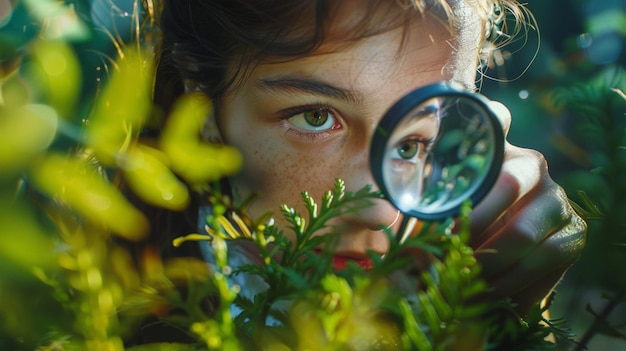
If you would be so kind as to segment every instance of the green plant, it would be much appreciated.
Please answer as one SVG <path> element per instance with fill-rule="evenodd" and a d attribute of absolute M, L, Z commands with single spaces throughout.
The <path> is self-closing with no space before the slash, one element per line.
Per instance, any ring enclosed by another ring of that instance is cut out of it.
<path fill-rule="evenodd" d="M 610 322 L 612 313 L 626 300 L 626 282 L 622 263 L 626 246 L 626 222 L 623 215 L 626 210 L 626 122 L 626 75 L 622 67 L 611 67 L 601 72 L 584 84 L 577 84 L 560 89 L 556 93 L 556 103 L 572 115 L 570 122 L 572 126 L 569 143 L 582 145 L 571 156 L 584 166 L 587 170 L 570 174 L 569 188 L 577 190 L 579 201 L 573 205 L 583 218 L 590 223 L 588 246 L 578 266 L 588 274 L 582 279 L 590 285 L 604 290 L 603 298 L 606 302 L 599 312 L 589 304 L 585 308 L 595 319 L 581 336 L 577 350 L 583 350 L 595 335 L 602 334 L 615 338 L 626 340 L 626 334 L 621 327 Z"/>

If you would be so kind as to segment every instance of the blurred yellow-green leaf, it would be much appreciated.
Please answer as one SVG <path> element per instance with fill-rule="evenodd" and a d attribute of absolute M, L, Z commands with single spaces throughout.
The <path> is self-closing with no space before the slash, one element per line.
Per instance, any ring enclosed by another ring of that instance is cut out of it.
<path fill-rule="evenodd" d="M 43 266 L 53 263 L 53 251 L 54 243 L 51 236 L 38 224 L 37 220 L 31 211 L 27 208 L 19 205 L 8 199 L 4 198 L 0 200 L 0 257 L 26 267 L 39 266 Z"/>
<path fill-rule="evenodd" d="M 210 241 L 214 238 L 212 236 L 204 234 L 192 233 L 184 236 L 178 237 L 173 240 L 172 245 L 175 247 L 179 247 L 184 243 L 190 241 Z"/>
<path fill-rule="evenodd" d="M 340 349 L 360 350 L 369 349 L 397 349 L 401 339 L 399 326 L 387 315 L 381 307 L 385 304 L 385 299 L 391 296 L 387 283 L 383 281 L 373 282 L 369 285 L 363 279 L 353 291 L 344 279 L 333 275 L 329 275 L 323 279 L 322 284 L 326 293 L 295 301 L 289 309 L 289 317 L 298 335 L 299 349 L 307 350 Z"/>
<path fill-rule="evenodd" d="M 125 177 L 133 191 L 145 201 L 154 205 L 173 210 L 181 210 L 185 208 L 189 200 L 189 194 L 187 188 L 170 170 L 163 161 L 167 158 L 160 151 L 141 144 L 137 144 L 130 149 L 123 156 L 124 161 L 121 164 Z"/>
<path fill-rule="evenodd" d="M 126 350 L 128 351 L 193 351 L 198 349 L 193 345 L 174 343 L 153 343 L 151 344 L 145 344 L 131 347 Z"/>
<path fill-rule="evenodd" d="M 126 151 L 137 136 L 152 107 L 151 100 L 151 88 L 153 69 L 153 63 L 150 56 L 129 49 L 122 58 L 118 60 L 117 65 L 101 95 L 97 100 L 89 121 L 87 132 L 87 143 L 92 146 L 98 158 L 106 165 L 115 165 L 116 154 Z"/>
<path fill-rule="evenodd" d="M 189 94 L 179 99 L 175 106 L 162 135 L 161 146 L 171 160 L 171 166 L 179 175 L 192 184 L 204 181 L 217 179 L 221 177 L 231 175 L 241 168 L 242 158 L 239 152 L 232 147 L 207 143 L 202 141 L 200 136 L 204 124 L 211 111 L 211 104 L 201 94 Z"/>
<path fill-rule="evenodd" d="M 29 103 L 31 96 L 31 88 L 26 81 L 15 71 L 0 79 L 0 105 L 8 107 L 20 107 Z"/>
<path fill-rule="evenodd" d="M 53 154 L 44 158 L 39 166 L 32 171 L 32 181 L 41 191 L 54 198 L 59 200 L 81 215 L 97 224 L 110 228 L 113 232 L 130 240 L 138 240 L 144 237 L 148 224 L 144 216 L 130 204 L 117 188 L 102 178 L 86 160 Z"/>
<path fill-rule="evenodd" d="M 31 104 L 15 108 L 0 106 L 0 167 L 3 171 L 0 177 L 14 174 L 27 166 L 33 159 L 37 155 L 45 151 L 55 137 L 58 122 L 55 110 L 48 106 Z"/>
<path fill-rule="evenodd" d="M 71 117 L 75 109 L 81 87 L 81 80 L 82 76 L 78 60 L 72 48 L 66 43 L 62 41 L 40 40 L 32 43 L 31 52 L 34 61 L 27 68 L 30 77 L 36 85 L 37 89 L 42 89 L 42 93 L 45 97 L 47 103 L 57 110 L 62 117 Z"/>
<path fill-rule="evenodd" d="M 211 271 L 206 262 L 199 259 L 192 258 L 186 257 L 188 258 L 174 258 L 167 261 L 164 267 L 164 273 L 167 278 L 174 281 L 179 280 L 198 280 L 203 281 L 211 277 Z"/>

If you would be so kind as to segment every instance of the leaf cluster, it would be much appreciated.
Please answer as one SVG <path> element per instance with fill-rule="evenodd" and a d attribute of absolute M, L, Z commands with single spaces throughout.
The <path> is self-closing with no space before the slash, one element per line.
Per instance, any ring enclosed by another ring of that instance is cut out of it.
<path fill-rule="evenodd" d="M 605 291 L 603 298 L 606 302 L 604 306 L 598 310 L 587 303 L 585 310 L 593 316 L 593 321 L 581 336 L 576 350 L 583 350 L 595 335 L 604 335 L 624 340 L 623 327 L 610 322 L 613 313 L 624 301 L 623 297 L 626 292 L 626 280 L 624 280 L 623 259 L 626 252 L 626 221 L 623 214 L 626 210 L 626 93 L 626 73 L 623 67 L 611 67 L 583 83 L 560 89 L 556 93 L 557 100 L 572 117 L 571 139 L 584 147 L 577 158 L 585 161 L 586 173 L 579 176 L 581 180 L 576 185 L 578 199 L 571 204 L 579 214 L 589 222 L 588 244 L 578 267 L 588 275 L 584 278 Z"/>

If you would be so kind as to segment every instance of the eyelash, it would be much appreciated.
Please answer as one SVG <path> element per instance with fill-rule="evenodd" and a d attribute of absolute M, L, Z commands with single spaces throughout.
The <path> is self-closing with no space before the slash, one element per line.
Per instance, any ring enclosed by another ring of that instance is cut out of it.
<path fill-rule="evenodd" d="M 295 127 L 287 121 L 289 119 L 299 114 L 315 110 L 321 110 L 329 112 L 335 120 L 335 124 L 340 125 L 337 127 L 333 126 L 332 130 L 340 129 L 342 126 L 337 116 L 338 115 L 331 106 L 324 104 L 311 104 L 290 108 L 280 111 L 280 119 L 283 121 L 288 133 L 293 133 L 298 137 L 308 138 L 311 141 L 315 141 L 330 136 L 330 130 L 318 131 L 304 131 Z"/>

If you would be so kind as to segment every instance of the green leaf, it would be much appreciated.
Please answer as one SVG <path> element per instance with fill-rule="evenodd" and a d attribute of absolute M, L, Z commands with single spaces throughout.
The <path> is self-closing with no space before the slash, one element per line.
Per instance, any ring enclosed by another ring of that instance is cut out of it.
<path fill-rule="evenodd" d="M 149 344 L 145 344 L 126 348 L 127 351 L 198 351 L 203 349 L 196 345 L 185 344 L 177 343 L 153 343 Z"/>

